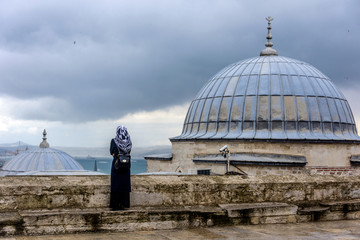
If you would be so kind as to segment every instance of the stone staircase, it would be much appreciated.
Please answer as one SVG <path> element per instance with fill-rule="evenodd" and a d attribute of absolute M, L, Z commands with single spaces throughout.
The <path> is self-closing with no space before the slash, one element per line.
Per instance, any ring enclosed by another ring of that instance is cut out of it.
<path fill-rule="evenodd" d="M 239 224 L 259 224 L 282 223 L 297 223 L 297 212 L 298 208 L 296 205 L 292 205 L 284 203 L 270 202 L 265 202 L 263 203 L 255 203 L 233 204 L 223 204 L 219 205 L 221 208 L 226 210 L 228 217 L 233 219 L 233 221 Z"/>
<path fill-rule="evenodd" d="M 85 209 L 51 210 L 28 210 L 0 213 L 0 235 L 31 235 L 60 234 L 90 232 L 109 232 L 130 231 L 168 229 L 184 228 L 206 226 L 221 225 L 230 223 L 225 212 L 220 207 L 214 207 L 192 206 L 193 207 L 169 208 L 159 207 L 137 208 L 132 208 L 128 210 L 118 211 L 112 211 L 109 209 Z"/>
<path fill-rule="evenodd" d="M 226 176 L 132 176 L 131 209 L 123 211 L 112 211 L 108 210 L 110 195 L 110 176 L 13 176 L 0 178 L 0 236 L 25 235 L 64 234 L 93 232 L 111 232 L 206 227 L 226 225 L 247 224 L 299 223 L 304 222 L 355 219 L 360 219 L 360 181 L 358 176 L 261 176 L 254 178 L 250 177 Z"/>
<path fill-rule="evenodd" d="M 0 236 L 23 235 L 70 234 L 74 233 L 95 232 L 113 232 L 189 228 L 244 224 L 263 224 L 294 223 L 316 221 L 341 220 L 352 219 L 360 219 L 360 200 L 350 200 L 352 201 L 332 202 L 325 202 L 321 203 L 317 206 L 301 207 L 285 203 L 272 202 L 254 203 L 230 204 L 221 204 L 217 206 L 194 206 L 172 207 L 135 207 L 128 210 L 120 211 L 110 211 L 110 209 L 104 208 L 70 209 L 60 209 L 46 210 L 42 209 L 32 210 L 22 210 L 0 213 Z"/>

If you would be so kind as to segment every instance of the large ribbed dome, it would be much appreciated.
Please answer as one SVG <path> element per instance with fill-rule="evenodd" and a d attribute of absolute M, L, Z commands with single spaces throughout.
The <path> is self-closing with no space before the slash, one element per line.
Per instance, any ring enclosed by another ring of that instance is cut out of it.
<path fill-rule="evenodd" d="M 359 141 L 353 115 L 349 105 L 343 94 L 337 89 L 330 79 L 313 66 L 304 62 L 288 58 L 265 53 L 264 56 L 257 57 L 238 62 L 225 67 L 206 83 L 191 103 L 185 120 L 182 135 L 171 140 L 192 139 L 264 139 L 301 140 L 342 140 Z"/>
<path fill-rule="evenodd" d="M 191 103 L 185 121 L 181 135 L 172 139 L 171 141 L 191 139 L 249 139 L 276 140 L 355 141 L 360 141 L 351 109 L 343 94 L 337 89 L 330 79 L 310 64 L 289 58 L 279 56 L 276 50 L 272 48 L 271 17 L 267 17 L 268 29 L 266 48 L 260 52 L 260 56 L 235 63 L 224 68 L 208 81 Z"/>

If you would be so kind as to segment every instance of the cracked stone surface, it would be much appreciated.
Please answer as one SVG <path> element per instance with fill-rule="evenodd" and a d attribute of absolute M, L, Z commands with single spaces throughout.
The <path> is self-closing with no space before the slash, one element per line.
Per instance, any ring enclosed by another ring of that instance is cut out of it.
<path fill-rule="evenodd" d="M 322 240 L 333 240 L 344 239 L 351 240 L 360 239 L 360 220 L 345 220 L 343 221 L 317 222 L 294 224 L 280 224 L 236 226 L 201 228 L 178 230 L 167 230 L 145 231 L 114 233 L 99 233 L 77 234 L 49 236 L 19 236 L 4 238 L 0 238 L 3 240 L 39 240 L 43 239 L 50 240 L 76 240 L 91 240 L 106 239 L 111 240 L 116 239 L 153 240 L 169 240 L 192 239 L 198 240 L 213 239 L 230 239 L 261 240 L 275 239 L 280 240 L 290 239 L 301 240 L 313 239 Z"/>

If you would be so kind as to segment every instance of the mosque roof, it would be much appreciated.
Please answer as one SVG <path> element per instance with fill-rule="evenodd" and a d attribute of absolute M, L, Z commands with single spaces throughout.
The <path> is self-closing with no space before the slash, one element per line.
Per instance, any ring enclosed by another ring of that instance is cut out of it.
<path fill-rule="evenodd" d="M 172 141 L 202 139 L 248 139 L 281 140 L 360 141 L 356 128 L 354 118 L 350 106 L 342 93 L 327 76 L 310 64 L 297 60 L 280 56 L 272 46 L 270 28 L 271 18 L 267 18 L 268 22 L 268 31 L 266 48 L 262 50 L 259 57 L 251 58 L 231 64 L 214 75 L 202 88 L 191 103 L 188 110 L 181 135 L 170 140 Z"/>
<path fill-rule="evenodd" d="M 46 132 L 44 129 L 43 136 L 44 134 L 43 140 L 37 148 L 30 149 L 19 154 L 9 161 L 5 163 L 1 171 L 0 175 L 4 176 L 7 175 L 92 175 L 100 173 L 84 170 L 82 166 L 68 154 L 64 152 L 50 147 L 46 140 Z"/>

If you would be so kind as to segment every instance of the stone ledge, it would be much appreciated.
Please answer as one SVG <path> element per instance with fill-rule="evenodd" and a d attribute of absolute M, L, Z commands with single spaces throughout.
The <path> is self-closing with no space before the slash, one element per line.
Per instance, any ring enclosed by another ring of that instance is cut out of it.
<path fill-rule="evenodd" d="M 4 226 L 9 225 L 22 223 L 21 222 L 22 219 L 20 215 L 17 211 L 12 211 L 14 212 L 10 212 L 0 213 L 0 226 Z"/>
<path fill-rule="evenodd" d="M 167 161 L 171 161 L 173 158 L 172 153 L 167 153 L 169 154 L 156 154 L 144 156 L 145 159 L 148 160 L 154 160 Z"/>
<path fill-rule="evenodd" d="M 230 164 L 237 165 L 256 165 L 289 166 L 305 166 L 307 162 L 304 156 L 283 155 L 277 154 L 270 154 L 248 153 L 235 153 L 231 155 L 229 160 Z M 210 154 L 208 155 L 197 155 L 191 160 L 195 163 L 226 164 L 226 159 L 220 154 Z"/>
<path fill-rule="evenodd" d="M 317 205 L 321 202 L 348 201 L 355 199 L 360 199 L 360 179 L 356 176 L 313 176 L 301 174 L 297 176 L 263 176 L 259 177 L 245 176 L 132 176 L 131 206 L 182 206 L 197 205 L 236 204 L 251 202 L 257 203 L 262 202 L 281 202 L 299 205 Z M 54 209 L 105 208 L 109 206 L 110 190 L 110 176 L 58 176 L 28 177 L 23 176 L 19 177 L 6 177 L 0 178 L 0 211 L 47 209 Z"/>
<path fill-rule="evenodd" d="M 134 208 L 124 211 L 111 211 L 107 208 L 95 209 L 73 209 L 51 210 L 30 210 L 14 212 L 10 217 L 17 215 L 16 219 L 12 221 L 2 221 L 7 224 L 0 224 L 0 235 L 28 235 L 63 234 L 70 233 L 112 231 L 116 232 L 121 231 L 151 230 L 160 229 L 169 229 L 207 226 L 229 224 L 227 216 L 221 208 L 217 207 L 191 206 L 186 207 L 168 208 Z"/>
<path fill-rule="evenodd" d="M 356 200 L 341 201 L 333 202 L 321 202 L 320 205 L 322 206 L 326 206 L 332 211 L 345 211 L 343 212 L 352 211 L 360 211 L 360 200 L 356 199 Z"/>
<path fill-rule="evenodd" d="M 299 210 L 298 212 L 300 215 L 313 214 L 322 213 L 327 211 L 331 208 L 328 207 L 315 206 L 311 207 L 307 207 Z"/>
<path fill-rule="evenodd" d="M 349 203 L 335 202 L 330 204 L 339 206 L 332 211 L 329 207 L 312 206 L 298 210 L 298 206 L 286 203 L 272 202 L 265 203 L 223 204 L 216 206 L 194 206 L 172 207 L 148 207 L 144 208 L 138 207 L 123 211 L 111 211 L 107 208 L 81 209 L 43 210 L 37 210 L 15 211 L 0 215 L 0 235 L 4 236 L 17 235 L 31 235 L 62 234 L 92 232 L 113 232 L 147 230 L 174 229 L 219 226 L 223 225 L 246 224 L 271 224 L 294 223 L 300 222 L 354 219 L 360 219 L 360 211 L 350 211 L 344 212 L 336 210 Z M 315 218 L 313 214 L 318 214 Z"/>
<path fill-rule="evenodd" d="M 290 205 L 285 203 L 269 202 L 264 202 L 262 203 L 254 203 L 232 204 L 220 204 L 219 206 L 223 209 L 227 211 L 229 217 L 246 217 L 279 216 L 292 215 L 296 215 L 298 207 L 294 205 Z"/>

